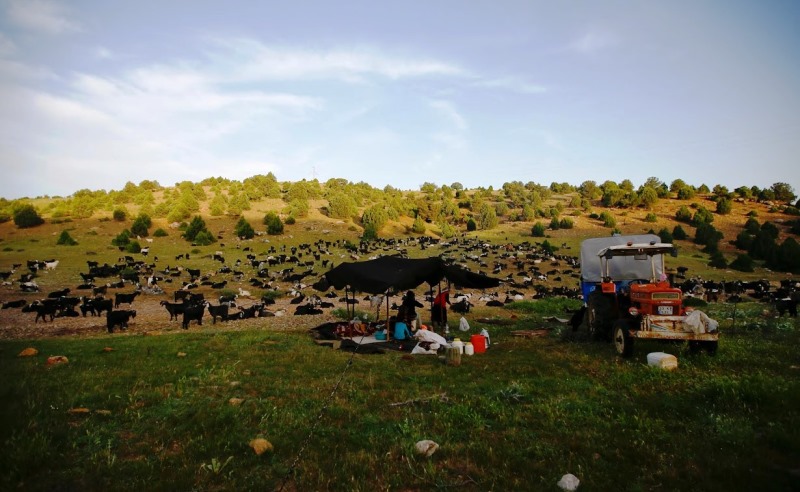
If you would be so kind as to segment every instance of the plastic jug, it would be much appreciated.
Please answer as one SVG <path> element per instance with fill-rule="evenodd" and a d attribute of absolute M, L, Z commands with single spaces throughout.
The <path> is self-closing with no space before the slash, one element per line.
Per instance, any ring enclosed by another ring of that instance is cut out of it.
<path fill-rule="evenodd" d="M 467 341 L 464 345 L 464 354 L 470 356 L 474 354 L 474 348 L 472 343 L 468 342 Z"/>
<path fill-rule="evenodd" d="M 490 339 L 488 331 L 484 328 L 485 329 L 482 329 L 480 334 L 484 337 L 485 337 L 486 345 L 487 349 L 490 345 Z"/>
<path fill-rule="evenodd" d="M 456 348 L 460 351 L 459 352 L 463 354 L 464 350 L 464 345 L 462 341 L 458 338 L 455 338 L 451 344 L 452 347 Z"/>

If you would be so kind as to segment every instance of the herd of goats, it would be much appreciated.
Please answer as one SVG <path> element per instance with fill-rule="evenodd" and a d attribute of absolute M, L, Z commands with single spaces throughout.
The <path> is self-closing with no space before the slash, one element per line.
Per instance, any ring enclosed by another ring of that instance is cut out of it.
<path fill-rule="evenodd" d="M 576 256 L 549 253 L 537 243 L 495 244 L 482 240 L 465 238 L 443 241 L 428 237 L 415 238 L 385 239 L 355 245 L 344 240 L 330 241 L 321 240 L 295 246 L 270 246 L 267 251 L 255 253 L 252 246 L 239 245 L 226 253 L 241 256 L 229 262 L 221 250 L 209 256 L 221 264 L 216 270 L 203 272 L 198 268 L 192 268 L 193 259 L 188 253 L 175 256 L 176 265 L 158 268 L 158 256 L 150 256 L 150 248 L 142 249 L 140 260 L 126 254 L 112 264 L 87 261 L 88 272 L 79 272 L 81 280 L 77 286 L 49 292 L 45 298 L 8 300 L 2 303 L 2 309 L 19 308 L 23 313 L 35 313 L 34 322 L 55 320 L 60 317 L 101 316 L 105 313 L 107 329 L 126 328 L 137 312 L 131 308 L 137 297 L 156 298 L 171 320 L 179 320 L 185 330 L 193 321 L 200 325 L 206 311 L 213 321 L 285 315 L 286 309 L 275 309 L 275 298 L 287 295 L 296 315 L 322 314 L 324 309 L 359 302 L 357 298 L 341 297 L 334 291 L 320 297 L 308 281 L 321 275 L 336 263 L 369 259 L 382 255 L 399 255 L 407 257 L 410 249 L 430 250 L 451 264 L 501 279 L 501 290 L 493 292 L 454 294 L 451 309 L 465 314 L 476 303 L 489 306 L 503 306 L 509 302 L 558 296 L 581 299 L 579 261 Z M 774 285 L 767 280 L 747 281 L 713 281 L 687 276 L 687 268 L 678 267 L 672 281 L 688 296 L 701 297 L 710 302 L 739 302 L 747 297 L 773 304 L 779 315 L 797 316 L 797 304 L 800 297 L 800 282 L 786 280 Z M 9 291 L 36 293 L 41 291 L 36 279 L 59 266 L 59 259 L 28 260 L 25 273 L 13 278 L 24 265 L 15 263 L 9 270 L 0 272 L 0 279 Z M 369 302 L 372 309 L 378 307 L 385 301 L 382 296 L 367 296 L 361 300 Z M 264 294 L 258 299 L 249 292 L 256 288 Z M 569 250 L 565 243 L 559 251 Z M 164 289 L 169 287 L 172 292 L 171 297 Z M 431 301 L 432 290 L 425 295 Z"/>

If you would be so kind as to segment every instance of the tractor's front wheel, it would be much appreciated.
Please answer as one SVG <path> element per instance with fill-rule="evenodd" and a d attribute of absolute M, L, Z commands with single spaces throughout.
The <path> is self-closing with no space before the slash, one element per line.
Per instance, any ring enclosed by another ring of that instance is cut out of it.
<path fill-rule="evenodd" d="M 614 345 L 618 355 L 626 358 L 631 356 L 633 352 L 634 340 L 630 335 L 629 332 L 631 324 L 626 320 L 619 320 L 614 323 L 613 338 Z"/>

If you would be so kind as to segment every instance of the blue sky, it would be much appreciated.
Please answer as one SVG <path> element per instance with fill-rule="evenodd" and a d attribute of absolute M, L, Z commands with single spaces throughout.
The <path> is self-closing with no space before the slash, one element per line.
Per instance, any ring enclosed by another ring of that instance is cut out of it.
<path fill-rule="evenodd" d="M 239 179 L 272 171 L 280 181 L 339 178 L 416 190 L 424 182 L 498 187 L 509 181 L 548 183 L 631 179 L 637 186 L 653 175 L 668 183 L 679 177 L 691 184 L 767 187 L 781 181 L 800 191 L 800 1 L 471 1 L 338 2 L 190 1 L 0 0 L 0 196 L 8 198 L 43 195 L 68 195 L 80 189 L 120 189 L 127 181 L 156 180 L 163 185 L 215 176 Z"/>

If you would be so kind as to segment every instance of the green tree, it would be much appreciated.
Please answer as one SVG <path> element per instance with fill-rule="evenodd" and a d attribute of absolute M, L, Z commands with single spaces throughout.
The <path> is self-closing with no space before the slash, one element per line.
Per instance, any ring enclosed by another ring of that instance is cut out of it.
<path fill-rule="evenodd" d="M 546 233 L 546 227 L 544 224 L 540 222 L 536 222 L 533 226 L 531 232 L 533 237 L 545 237 Z"/>
<path fill-rule="evenodd" d="M 725 215 L 730 214 L 732 210 L 733 202 L 730 198 L 721 198 L 717 201 L 716 208 L 716 213 L 721 215 Z"/>
<path fill-rule="evenodd" d="M 644 221 L 650 223 L 657 222 L 657 215 L 654 213 L 648 213 L 645 218 Z"/>
<path fill-rule="evenodd" d="M 477 224 L 475 220 L 471 217 L 467 220 L 466 227 L 468 232 L 476 231 L 477 229 Z"/>
<path fill-rule="evenodd" d="M 639 193 L 639 199 L 642 206 L 649 210 L 653 208 L 658 201 L 659 197 L 656 189 L 650 186 L 645 186 Z"/>
<path fill-rule="evenodd" d="M 499 222 L 495 209 L 487 203 L 484 203 L 480 208 L 478 212 L 478 223 L 479 227 L 483 230 L 489 230 L 497 226 Z"/>
<path fill-rule="evenodd" d="M 745 254 L 739 254 L 729 265 L 729 267 L 735 270 L 743 272 L 754 272 L 754 261 L 748 254 L 744 253 Z"/>
<path fill-rule="evenodd" d="M 691 224 L 697 227 L 703 224 L 711 224 L 714 219 L 713 214 L 709 210 L 704 207 L 700 206 L 695 213 L 692 218 Z"/>
<path fill-rule="evenodd" d="M 603 223 L 605 227 L 612 228 L 616 227 L 616 219 L 608 211 L 604 211 L 600 214 L 599 218 Z"/>
<path fill-rule="evenodd" d="M 215 194 L 209 205 L 209 212 L 211 216 L 220 216 L 224 215 L 227 208 L 227 202 L 224 195 L 220 192 Z"/>
<path fill-rule="evenodd" d="M 184 232 L 183 235 L 186 240 L 193 242 L 197 242 L 197 235 L 203 231 L 208 232 L 205 221 L 198 215 L 193 218 Z M 211 243 L 215 242 L 214 236 L 209 234 L 211 237 Z"/>
<path fill-rule="evenodd" d="M 124 210 L 126 209 L 118 208 L 113 211 L 112 216 L 113 220 L 120 222 L 124 222 L 127 218 L 127 212 Z"/>
<path fill-rule="evenodd" d="M 133 223 L 130 230 L 132 234 L 138 236 L 143 237 L 147 237 L 149 233 L 148 230 L 152 225 L 152 221 L 150 217 L 146 214 L 139 214 Z"/>
<path fill-rule="evenodd" d="M 570 229 L 574 228 L 574 223 L 571 219 L 567 218 L 562 218 L 559 222 L 559 227 L 562 229 Z"/>
<path fill-rule="evenodd" d="M 662 243 L 666 243 L 669 244 L 673 242 L 673 236 L 671 232 L 665 227 L 661 229 L 660 229 L 657 235 L 659 236 Z"/>
<path fill-rule="evenodd" d="M 557 217 L 553 217 L 551 220 L 549 227 L 550 229 L 554 230 L 558 230 L 560 227 L 559 219 Z"/>
<path fill-rule="evenodd" d="M 213 244 L 216 240 L 214 236 L 207 230 L 201 230 L 195 237 L 193 243 L 202 246 Z"/>
<path fill-rule="evenodd" d="M 44 220 L 39 215 L 35 208 L 29 204 L 25 204 L 14 210 L 13 218 L 15 225 L 19 228 L 31 228 L 43 224 Z"/>
<path fill-rule="evenodd" d="M 123 248 L 129 244 L 131 235 L 130 230 L 126 229 L 121 232 L 114 238 L 111 240 L 111 244 L 120 248 Z"/>
<path fill-rule="evenodd" d="M 415 233 L 419 234 L 423 234 L 424 233 L 426 229 L 426 225 L 424 220 L 419 216 L 417 216 L 414 221 L 412 227 L 412 231 Z"/>
<path fill-rule="evenodd" d="M 234 230 L 235 235 L 241 239 L 251 239 L 255 236 L 255 232 L 253 228 L 247 220 L 242 216 L 238 220 Z"/>
<path fill-rule="evenodd" d="M 351 219 L 356 216 L 358 211 L 356 203 L 353 197 L 343 192 L 333 192 L 328 198 L 329 205 L 328 210 L 329 216 L 333 218 L 344 219 Z"/>
<path fill-rule="evenodd" d="M 677 225 L 673 228 L 672 235 L 675 241 L 676 240 L 683 240 L 687 239 L 688 236 L 684 229 L 679 225 Z"/>
<path fill-rule="evenodd" d="M 363 234 L 362 235 L 361 240 L 366 242 L 370 242 L 378 239 L 378 232 L 373 224 L 367 224 L 364 228 Z"/>
<path fill-rule="evenodd" d="M 380 231 L 388 221 L 388 215 L 385 208 L 380 204 L 376 204 L 366 209 L 361 218 L 362 224 L 366 229 L 367 225 L 373 225 L 376 231 Z"/>
<path fill-rule="evenodd" d="M 270 235 L 278 235 L 283 234 L 284 229 L 284 225 L 279 216 L 274 212 L 269 212 L 264 216 L 263 222 L 267 227 L 267 233 Z"/>
<path fill-rule="evenodd" d="M 711 254 L 710 259 L 708 265 L 714 268 L 726 268 L 728 265 L 726 260 L 724 256 L 720 251 L 716 250 Z"/>
<path fill-rule="evenodd" d="M 675 217 L 676 221 L 688 223 L 692 221 L 692 214 L 688 207 L 682 204 L 676 213 Z"/>
<path fill-rule="evenodd" d="M 78 244 L 78 242 L 70 236 L 67 230 L 62 231 L 57 240 L 56 245 L 64 245 L 73 246 Z"/>
<path fill-rule="evenodd" d="M 789 184 L 781 182 L 777 182 L 779 183 L 774 183 L 771 187 L 775 200 L 788 203 L 793 201 L 796 197 L 794 190 Z"/>

